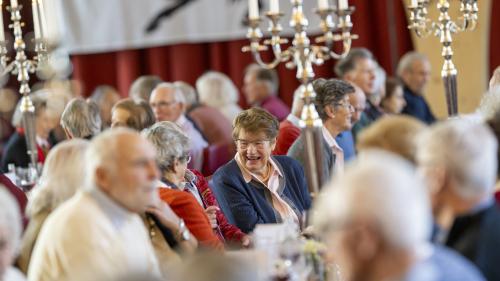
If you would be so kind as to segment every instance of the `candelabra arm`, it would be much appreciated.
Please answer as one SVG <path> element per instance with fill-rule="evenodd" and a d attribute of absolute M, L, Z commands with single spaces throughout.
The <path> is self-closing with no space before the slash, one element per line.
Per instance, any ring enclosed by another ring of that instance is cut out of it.
<path fill-rule="evenodd" d="M 275 23 L 271 28 L 275 25 L 273 37 L 269 40 L 265 40 L 263 45 L 260 42 L 263 36 L 259 26 L 262 18 L 254 18 L 249 20 L 249 26 L 247 36 L 250 40 L 250 45 L 244 46 L 242 49 L 243 52 L 251 52 L 256 62 L 261 66 L 269 69 L 274 68 L 283 60 L 286 60 L 288 56 L 288 52 L 281 52 L 280 44 L 287 41 L 279 37 L 279 25 Z M 271 62 L 263 62 L 260 52 L 263 51 L 267 51 L 269 45 L 272 47 L 274 58 Z"/>

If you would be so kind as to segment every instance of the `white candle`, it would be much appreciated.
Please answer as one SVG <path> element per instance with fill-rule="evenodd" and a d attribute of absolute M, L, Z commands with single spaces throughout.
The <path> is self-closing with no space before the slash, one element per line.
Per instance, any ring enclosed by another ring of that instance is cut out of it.
<path fill-rule="evenodd" d="M 348 8 L 348 1 L 346 0 L 339 0 L 338 3 L 338 9 L 343 10 L 349 9 Z"/>
<path fill-rule="evenodd" d="M 10 3 L 11 3 L 11 7 L 14 8 L 18 6 L 18 1 L 16 0 L 11 0 Z"/>
<path fill-rule="evenodd" d="M 251 19 L 255 19 L 259 18 L 259 13 L 258 0 L 249 0 L 249 18 Z"/>
<path fill-rule="evenodd" d="M 278 14 L 279 12 L 279 0 L 271 0 L 270 5 L 270 12 L 274 14 Z"/>
<path fill-rule="evenodd" d="M 39 19 L 37 3 L 37 0 L 33 0 L 32 3 L 33 22 L 34 26 L 35 39 L 40 39 L 40 32 Z"/>
<path fill-rule="evenodd" d="M 418 5 L 418 0 L 411 0 L 411 4 L 410 7 L 417 7 Z"/>
<path fill-rule="evenodd" d="M 38 8 L 39 25 L 40 35 L 41 39 L 48 39 L 46 38 L 47 34 L 47 24 L 45 15 L 45 11 L 44 6 L 42 0 L 37 0 L 38 4 L 37 6 Z"/>
<path fill-rule="evenodd" d="M 4 42 L 5 40 L 4 30 L 3 19 L 3 13 L 1 11 L 3 11 L 3 5 L 2 0 L 0 0 L 0 38 L 0 42 Z"/>
<path fill-rule="evenodd" d="M 318 9 L 321 10 L 325 10 L 329 8 L 329 5 L 328 0 L 318 0 Z"/>

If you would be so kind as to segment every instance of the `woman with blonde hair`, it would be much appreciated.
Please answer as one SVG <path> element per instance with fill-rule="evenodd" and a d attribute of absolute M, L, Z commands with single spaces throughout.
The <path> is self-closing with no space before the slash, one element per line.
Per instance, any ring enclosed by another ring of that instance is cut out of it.
<path fill-rule="evenodd" d="M 82 161 L 89 142 L 82 139 L 73 139 L 61 143 L 52 149 L 48 156 L 41 176 L 38 183 L 33 189 L 26 211 L 27 215 L 30 219 L 29 223 L 22 241 L 21 252 L 18 262 L 19 269 L 27 274 L 31 255 L 39 233 L 42 227 L 44 222 L 51 212 L 71 197 L 83 186 L 85 173 L 82 173 L 85 169 Z"/>
<path fill-rule="evenodd" d="M 409 116 L 397 115 L 382 117 L 374 123 L 368 128 L 362 131 L 358 137 L 357 144 L 357 148 L 360 153 L 365 150 L 372 149 L 378 149 L 385 150 L 398 155 L 413 163 L 416 163 L 417 140 L 417 136 L 427 128 L 426 124 L 415 118 Z"/>
<path fill-rule="evenodd" d="M 220 72 L 210 71 L 201 76 L 196 83 L 196 89 L 199 95 L 199 99 L 201 103 L 211 106 L 221 111 L 222 114 L 232 123 L 235 118 L 242 110 L 238 105 L 239 95 L 237 88 L 228 76 Z"/>

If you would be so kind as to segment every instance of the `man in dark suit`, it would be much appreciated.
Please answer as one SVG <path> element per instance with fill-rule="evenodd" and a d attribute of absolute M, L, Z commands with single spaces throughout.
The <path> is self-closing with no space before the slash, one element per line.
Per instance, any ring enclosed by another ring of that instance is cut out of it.
<path fill-rule="evenodd" d="M 433 123 L 436 119 L 433 114 L 423 95 L 423 91 L 428 81 L 429 81 L 431 66 L 427 58 L 422 54 L 415 52 L 409 52 L 402 57 L 398 65 L 397 73 L 404 84 L 404 97 L 407 105 L 403 109 L 402 114 L 410 115 L 428 124 Z"/>
<path fill-rule="evenodd" d="M 427 180 L 433 204 L 433 212 L 437 228 L 433 240 L 456 250 L 475 264 L 489 281 L 500 280 L 500 250 L 500 208 L 495 201 L 493 195 L 496 178 L 497 156 L 497 142 L 491 131 L 484 124 L 476 124 L 461 119 L 443 122 L 433 126 L 426 132 L 418 146 L 417 161 L 423 174 Z"/>

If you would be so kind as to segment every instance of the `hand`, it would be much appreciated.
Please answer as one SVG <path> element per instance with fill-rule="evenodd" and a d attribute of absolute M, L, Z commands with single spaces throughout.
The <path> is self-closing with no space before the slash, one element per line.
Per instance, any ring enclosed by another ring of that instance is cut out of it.
<path fill-rule="evenodd" d="M 217 221 L 216 212 L 220 210 L 218 207 L 214 206 L 210 206 L 205 209 L 205 212 L 210 222 L 212 229 L 213 229 L 217 228 L 218 224 Z"/>
<path fill-rule="evenodd" d="M 250 236 L 249 235 L 245 235 L 242 239 L 242 247 L 245 248 L 250 248 L 251 244 L 252 246 L 252 241 Z"/>
<path fill-rule="evenodd" d="M 157 203 L 157 206 L 149 206 L 146 211 L 153 214 L 154 215 L 160 220 L 160 222 L 169 228 L 173 230 L 177 230 L 179 225 L 180 219 L 173 211 L 168 204 L 162 201 L 161 201 Z"/>

